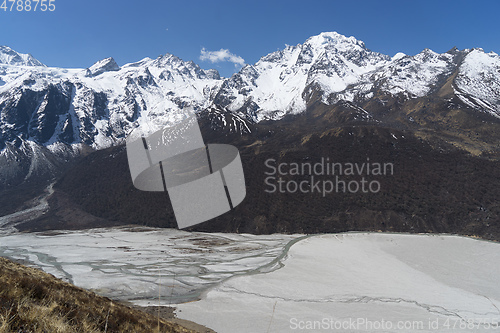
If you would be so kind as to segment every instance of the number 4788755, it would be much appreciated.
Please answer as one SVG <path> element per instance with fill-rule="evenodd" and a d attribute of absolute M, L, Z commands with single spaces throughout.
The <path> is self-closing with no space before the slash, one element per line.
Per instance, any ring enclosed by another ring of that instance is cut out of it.
<path fill-rule="evenodd" d="M 1 3 L 0 9 L 3 9 L 5 11 L 38 11 L 36 10 L 43 11 L 55 11 L 56 7 L 55 4 L 55 0 L 3 0 L 2 5 Z"/>

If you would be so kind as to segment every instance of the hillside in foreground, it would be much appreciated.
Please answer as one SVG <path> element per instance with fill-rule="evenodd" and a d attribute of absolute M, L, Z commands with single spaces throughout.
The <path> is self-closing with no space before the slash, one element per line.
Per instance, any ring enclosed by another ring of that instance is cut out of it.
<path fill-rule="evenodd" d="M 22 265 L 0 257 L 0 333 L 21 332 L 25 333 L 52 332 L 83 332 L 87 333 L 102 332 L 158 332 L 158 326 L 161 332 L 196 332 L 176 324 L 127 306 L 64 282 L 40 270 Z"/>

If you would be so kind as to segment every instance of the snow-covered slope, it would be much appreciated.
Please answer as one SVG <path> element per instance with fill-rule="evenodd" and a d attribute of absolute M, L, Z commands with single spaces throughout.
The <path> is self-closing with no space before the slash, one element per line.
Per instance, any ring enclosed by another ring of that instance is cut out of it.
<path fill-rule="evenodd" d="M 425 49 L 420 53 L 414 56 L 401 56 L 394 59 L 378 72 L 373 74 L 373 76 L 368 78 L 375 85 L 379 84 L 381 89 L 392 94 L 405 94 L 410 97 L 421 97 L 431 92 L 432 88 L 438 81 L 441 75 L 450 75 L 454 68 L 454 56 L 450 53 L 439 54 L 429 49 Z"/>
<path fill-rule="evenodd" d="M 474 108 L 486 110 L 500 117 L 500 56 L 492 52 L 486 53 L 481 49 L 474 49 L 468 53 L 459 69 L 459 72 L 455 81 L 456 85 L 456 93 L 463 102 Z"/>

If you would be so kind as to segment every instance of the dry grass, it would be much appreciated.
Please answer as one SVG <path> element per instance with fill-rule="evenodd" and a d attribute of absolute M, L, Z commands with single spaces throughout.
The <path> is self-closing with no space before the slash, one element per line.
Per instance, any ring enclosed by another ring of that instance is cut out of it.
<path fill-rule="evenodd" d="M 158 332 L 158 321 L 156 317 L 137 310 L 64 282 L 40 270 L 24 266 L 0 257 L 0 333 L 8 333 L 12 332 L 23 333 L 56 333 L 79 332 L 91 333 L 96 332 Z M 174 323 L 160 319 L 160 332 L 194 332 Z"/>

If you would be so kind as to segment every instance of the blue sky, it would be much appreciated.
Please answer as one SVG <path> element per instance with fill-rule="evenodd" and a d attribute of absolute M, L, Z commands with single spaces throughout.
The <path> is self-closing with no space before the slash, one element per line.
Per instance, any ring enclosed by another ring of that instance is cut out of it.
<path fill-rule="evenodd" d="M 22 53 L 30 53 L 48 66 L 69 67 L 89 67 L 97 60 L 111 56 L 121 65 L 148 57 L 154 58 L 161 54 L 171 53 L 185 60 L 193 60 L 204 68 L 217 68 L 223 76 L 228 76 L 240 68 L 242 63 L 255 63 L 260 57 L 289 45 L 301 44 L 309 37 L 324 31 L 334 31 L 363 40 L 369 49 L 391 55 L 400 52 L 412 55 L 426 48 L 439 52 L 444 52 L 456 45 L 459 49 L 481 47 L 486 51 L 500 52 L 500 25 L 498 21 L 500 1 L 421 0 L 415 1 L 320 1 L 316 0 L 298 1 L 251 1 L 243 3 L 236 1 L 197 1 L 65 0 L 53 0 L 56 6 L 55 12 L 12 12 L 0 10 L 0 45 L 6 45 Z M 213 63 L 209 60 L 221 59 L 227 60 Z M 218 59 L 212 52 L 226 50 L 218 53 Z M 204 60 L 200 59 L 204 49 Z"/>

